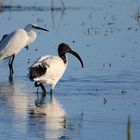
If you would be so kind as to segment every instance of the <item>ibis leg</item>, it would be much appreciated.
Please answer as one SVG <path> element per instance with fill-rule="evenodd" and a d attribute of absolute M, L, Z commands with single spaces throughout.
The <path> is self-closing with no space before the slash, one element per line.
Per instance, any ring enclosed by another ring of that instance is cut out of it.
<path fill-rule="evenodd" d="M 44 104 L 44 100 L 46 95 L 46 91 L 44 85 L 41 83 L 35 82 L 34 86 L 35 85 L 36 88 L 37 86 L 37 100 L 35 100 L 35 104 L 36 106 L 40 106 L 40 105 Z M 40 86 L 42 90 L 42 94 L 40 98 L 39 97 L 38 92 Z"/>
<path fill-rule="evenodd" d="M 50 93 L 50 98 L 52 101 L 53 90 L 51 88 Z"/>
<path fill-rule="evenodd" d="M 42 90 L 42 97 L 45 97 L 46 95 L 46 90 L 43 84 L 41 82 L 40 86 Z"/>
<path fill-rule="evenodd" d="M 46 90 L 43 84 L 41 83 L 35 82 L 34 86 L 35 84 L 35 87 L 41 87 L 42 91 L 42 97 L 45 97 L 46 95 Z"/>

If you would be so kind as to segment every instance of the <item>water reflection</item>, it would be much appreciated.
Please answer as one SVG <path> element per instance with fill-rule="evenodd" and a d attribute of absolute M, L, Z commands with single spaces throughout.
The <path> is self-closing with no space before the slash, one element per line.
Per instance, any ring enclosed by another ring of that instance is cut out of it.
<path fill-rule="evenodd" d="M 54 28 L 56 26 L 55 19 L 56 14 L 55 13 L 57 12 L 54 7 L 52 10 L 51 8 L 51 12 L 52 24 Z M 66 9 L 62 8 L 61 10 L 60 21 L 57 19 L 57 23 L 60 23 L 57 25 L 61 25 L 62 19 L 63 21 L 64 11 Z"/>
<path fill-rule="evenodd" d="M 7 135 L 11 138 L 20 136 L 21 133 L 22 135 L 25 131 L 26 133 L 26 124 L 27 122 L 26 111 L 29 107 L 30 103 L 30 93 L 27 91 L 25 86 L 24 83 L 20 84 L 20 82 L 16 83 L 2 82 L 0 82 L 0 110 L 1 114 L 0 119 L 0 135 L 3 136 L 2 139 L 5 139 L 5 136 L 7 139 Z"/>
<path fill-rule="evenodd" d="M 72 10 L 79 10 L 82 8 L 78 7 L 54 7 L 54 4 L 52 8 L 52 6 L 47 6 L 43 5 L 45 6 L 34 5 L 28 6 L 24 5 L 26 6 L 20 5 L 4 5 L 2 6 L 3 10 L 3 11 L 7 12 L 6 11 L 18 12 L 23 11 L 30 11 L 28 12 L 33 11 L 40 11 L 41 12 L 50 11 L 54 10 L 52 11 L 59 11 L 70 10 L 74 11 Z"/>
<path fill-rule="evenodd" d="M 47 103 L 33 109 L 29 110 L 28 130 L 28 131 L 32 133 L 41 139 L 45 139 L 49 138 L 53 139 L 57 139 L 63 136 L 65 131 L 65 129 L 67 125 L 67 117 L 66 113 L 64 109 L 59 103 L 54 96 L 53 96 L 51 100 Z"/>
<path fill-rule="evenodd" d="M 24 12 L 22 11 L 34 12 L 38 11 L 39 12 L 50 12 L 51 14 L 51 18 L 53 27 L 55 27 L 57 23 L 58 28 L 62 23 L 62 22 L 65 10 L 71 10 L 69 11 L 78 10 L 82 9 L 79 7 L 65 7 L 63 0 L 59 0 L 61 1 L 61 6 L 58 6 L 54 4 L 54 0 L 51 0 L 51 5 L 49 5 L 46 3 L 42 6 L 43 5 L 34 4 L 33 2 L 33 5 L 11 5 L 13 4 L 6 5 L 5 3 L 5 5 L 1 3 L 0 4 L 2 4 L 2 6 L 0 6 L 0 12 Z M 44 19 L 37 18 L 37 22 L 42 22 L 43 20 Z"/>
<path fill-rule="evenodd" d="M 54 10 L 55 9 L 54 0 L 51 0 L 51 10 Z M 62 8 L 64 9 L 65 8 L 64 1 L 63 0 L 59 0 L 61 1 Z"/>
<path fill-rule="evenodd" d="M 130 116 L 128 116 L 127 127 L 127 140 L 131 140 L 131 120 Z"/>
<path fill-rule="evenodd" d="M 140 8 L 138 8 L 138 10 L 136 14 L 134 15 L 134 19 L 138 22 L 138 26 L 140 22 Z"/>
<path fill-rule="evenodd" d="M 15 112 L 20 114 L 25 113 L 26 109 L 27 109 L 30 102 L 30 93 L 27 92 L 29 91 L 27 91 L 25 86 L 24 83 L 21 82 L 22 84 L 14 82 L 10 82 L 6 81 L 7 82 L 0 82 L 0 104 L 4 104 L 12 109 L 12 111 L 16 111 Z"/>
<path fill-rule="evenodd" d="M 34 95 L 28 91 L 26 87 L 24 82 L 15 82 L 11 83 L 7 82 L 0 82 L 0 104 L 1 108 L 0 109 L 1 114 L 0 119 L 0 135 L 3 136 L 2 130 L 4 129 L 4 137 L 2 138 L 7 138 L 7 134 L 11 135 L 10 136 L 9 138 L 18 137 L 22 135 L 24 135 L 24 137 L 29 137 L 27 136 L 32 135 L 32 137 L 37 137 L 44 140 L 44 139 L 49 138 L 58 139 L 58 138 L 63 136 L 64 135 L 64 131 L 66 127 L 67 123 L 67 116 L 65 111 L 63 108 L 55 98 L 56 97 L 52 97 L 52 99 L 45 104 L 46 103 L 43 104 L 39 107 L 35 107 L 34 104 Z"/>
<path fill-rule="evenodd" d="M 2 1 L 0 1 L 0 12 L 4 11 L 3 10 L 4 5 Z"/>
<path fill-rule="evenodd" d="M 8 138 L 20 138 L 18 137 L 30 138 L 28 137 L 43 139 L 41 140 L 48 139 L 71 139 L 77 135 L 80 131 L 82 127 L 83 121 L 83 114 L 75 115 L 73 115 L 68 118 L 67 114 L 64 109 L 63 107 L 57 100 L 53 95 L 50 101 L 47 97 L 42 104 L 38 107 L 35 107 L 34 102 L 34 94 L 30 93 L 27 88 L 26 85 L 26 81 L 11 82 L 10 84 L 7 80 L 7 82 L 0 82 L 0 113 L 1 111 L 0 120 L 0 135 L 2 139 L 6 139 L 8 134 L 9 134 Z"/>

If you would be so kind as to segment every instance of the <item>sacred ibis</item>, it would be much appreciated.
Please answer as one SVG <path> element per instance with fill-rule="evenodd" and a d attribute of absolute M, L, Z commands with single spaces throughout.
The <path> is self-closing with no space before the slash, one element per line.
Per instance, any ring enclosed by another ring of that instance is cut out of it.
<path fill-rule="evenodd" d="M 58 55 L 60 56 L 46 55 L 45 55 L 36 60 L 36 61 L 30 68 L 29 66 L 29 71 L 28 76 L 31 81 L 35 81 L 35 87 L 41 87 L 42 91 L 42 96 L 44 97 L 46 96 L 46 92 L 45 88 L 43 84 L 47 84 L 51 86 L 50 95 L 52 95 L 52 92 L 58 81 L 60 80 L 64 73 L 67 67 L 68 61 L 66 53 L 70 53 L 76 57 L 80 62 L 82 67 L 84 67 L 83 62 L 81 58 L 78 53 L 77 53 L 70 48 L 66 43 L 61 43 L 58 47 Z"/>
<path fill-rule="evenodd" d="M 8 59 L 9 61 L 9 68 L 10 72 L 9 77 L 12 78 L 14 72 L 13 67 L 13 62 L 16 55 L 24 48 L 28 48 L 28 44 L 29 45 L 35 41 L 37 35 L 35 31 L 35 29 L 39 29 L 42 30 L 47 31 L 49 30 L 40 27 L 34 24 L 29 24 L 23 29 L 18 29 L 14 31 L 9 34 L 5 34 L 1 40 L 0 43 L 0 61 L 4 59 Z"/>

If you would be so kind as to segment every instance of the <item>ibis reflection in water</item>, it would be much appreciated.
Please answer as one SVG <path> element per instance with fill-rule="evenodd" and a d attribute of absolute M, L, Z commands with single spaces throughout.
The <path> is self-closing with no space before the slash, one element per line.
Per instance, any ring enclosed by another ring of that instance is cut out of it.
<path fill-rule="evenodd" d="M 84 67 L 83 62 L 81 58 L 78 53 L 77 53 L 70 48 L 66 43 L 61 43 L 58 48 L 58 52 L 59 56 L 47 55 L 40 57 L 29 69 L 29 73 L 28 75 L 30 80 L 35 81 L 35 86 L 37 87 L 41 87 L 42 91 L 42 96 L 45 97 L 46 95 L 46 91 L 44 86 L 43 83 L 47 84 L 51 86 L 50 95 L 52 95 L 52 92 L 57 83 L 63 75 L 67 67 L 68 61 L 66 54 L 69 53 L 73 54 L 80 62 L 82 67 Z"/>
<path fill-rule="evenodd" d="M 34 108 L 29 111 L 30 116 L 29 117 L 29 126 L 28 131 L 37 135 L 37 137 L 45 139 L 49 138 L 56 139 L 57 139 L 63 136 L 65 131 L 65 129 L 67 125 L 67 115 L 64 109 L 60 103 L 58 102 L 54 96 L 52 96 L 52 98 L 48 103 L 44 104 L 43 104 L 39 107 Z"/>
<path fill-rule="evenodd" d="M 1 40 L 0 43 L 0 61 L 4 59 L 8 59 L 9 61 L 9 71 L 10 69 L 9 79 L 13 79 L 12 78 L 14 72 L 13 67 L 13 62 L 16 55 L 24 48 L 28 48 L 28 44 L 29 45 L 35 41 L 36 37 L 36 35 L 37 35 L 35 31 L 36 29 L 43 30 L 48 32 L 48 30 L 40 27 L 34 24 L 29 24 L 23 29 L 18 29 L 9 34 L 5 34 Z"/>

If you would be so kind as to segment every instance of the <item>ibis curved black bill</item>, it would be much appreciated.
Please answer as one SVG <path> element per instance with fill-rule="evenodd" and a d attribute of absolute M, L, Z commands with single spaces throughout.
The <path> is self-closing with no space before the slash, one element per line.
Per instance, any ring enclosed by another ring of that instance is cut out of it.
<path fill-rule="evenodd" d="M 46 31 L 48 32 L 50 31 L 46 29 L 38 26 L 32 25 L 33 28 Z"/>
<path fill-rule="evenodd" d="M 80 61 L 82 68 L 84 67 L 83 62 L 80 56 L 79 55 L 79 54 L 72 50 L 70 50 L 69 53 L 71 53 L 73 55 Z"/>

